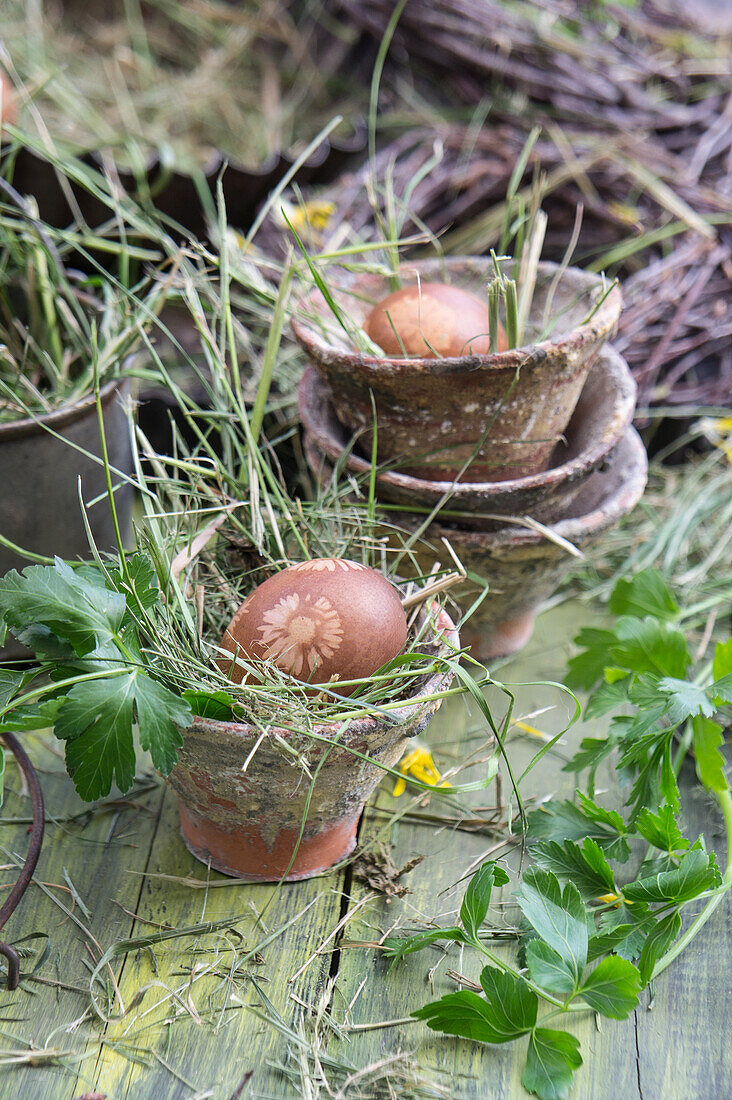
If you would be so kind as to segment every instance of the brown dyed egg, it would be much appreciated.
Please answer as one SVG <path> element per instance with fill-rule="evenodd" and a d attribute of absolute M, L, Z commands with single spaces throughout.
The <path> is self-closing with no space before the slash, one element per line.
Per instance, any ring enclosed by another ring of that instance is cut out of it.
<path fill-rule="evenodd" d="M 368 315 L 364 327 L 366 334 L 391 358 L 404 358 L 404 351 L 410 356 L 447 358 L 473 354 L 486 354 L 490 352 L 488 306 L 479 297 L 461 288 L 439 283 L 422 283 L 402 288 L 382 300 Z M 499 324 L 497 348 L 501 352 L 508 347 L 504 328 Z"/>
<path fill-rule="evenodd" d="M 406 617 L 396 590 L 381 573 L 351 560 L 324 558 L 306 561 L 284 569 L 258 586 L 236 612 L 222 638 L 221 648 L 247 659 L 268 660 L 297 679 L 319 684 L 327 683 L 335 674 L 341 680 L 361 679 L 368 676 L 404 650 L 407 636 Z M 222 657 L 218 661 L 219 667 L 236 683 L 241 683 L 245 670 Z M 350 694 L 356 687 L 343 688 L 342 694 Z"/>

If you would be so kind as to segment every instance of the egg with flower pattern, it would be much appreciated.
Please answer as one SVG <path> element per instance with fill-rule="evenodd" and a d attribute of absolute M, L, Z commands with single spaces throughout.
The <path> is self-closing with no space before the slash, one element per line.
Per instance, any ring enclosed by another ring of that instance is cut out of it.
<path fill-rule="evenodd" d="M 239 657 L 245 661 L 269 661 L 298 680 L 314 684 L 326 684 L 336 676 L 340 682 L 366 678 L 404 650 L 407 637 L 406 617 L 396 590 L 382 573 L 347 559 L 323 558 L 302 562 L 284 569 L 258 586 L 236 612 L 224 633 L 220 648 L 232 656 L 218 658 L 219 667 L 236 683 L 241 683 L 247 672 L 234 658 Z M 341 694 L 352 694 L 356 685 L 335 688 Z"/>

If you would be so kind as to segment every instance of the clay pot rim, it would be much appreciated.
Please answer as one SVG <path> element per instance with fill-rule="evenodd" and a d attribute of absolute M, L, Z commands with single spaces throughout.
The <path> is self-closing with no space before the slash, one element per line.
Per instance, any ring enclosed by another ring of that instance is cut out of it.
<path fill-rule="evenodd" d="M 321 292 L 315 288 L 297 303 L 290 322 L 295 339 L 314 360 L 331 365 L 342 365 L 362 369 L 366 374 L 390 373 L 445 374 L 469 371 L 515 371 L 517 367 L 540 369 L 546 361 L 558 352 L 565 354 L 594 341 L 601 342 L 609 337 L 618 321 L 622 307 L 622 293 L 617 285 L 608 295 L 591 320 L 572 329 L 560 332 L 558 336 L 502 352 L 441 358 L 427 357 L 402 358 L 378 357 L 354 350 L 339 349 L 327 343 L 304 314 L 307 304 L 316 301 Z M 492 259 L 478 256 L 453 256 L 442 259 L 404 261 L 403 265 L 418 271 L 428 265 L 438 264 L 447 271 L 466 264 L 492 270 Z M 562 273 L 562 277 L 570 276 L 586 284 L 585 289 L 599 288 L 602 284 L 601 276 L 569 265 Z M 331 284 L 335 289 L 353 290 L 359 286 L 359 276 L 339 282 L 332 279 Z M 562 265 L 543 260 L 537 267 L 538 274 L 555 275 Z"/>
<path fill-rule="evenodd" d="M 628 451 L 625 461 L 629 474 L 612 493 L 598 501 L 590 511 L 578 516 L 571 516 L 543 525 L 556 534 L 572 542 L 581 542 L 610 526 L 633 509 L 642 497 L 647 480 L 647 458 L 644 443 L 635 428 L 629 426 L 609 457 L 609 462 L 624 449 Z M 458 527 L 460 543 L 475 546 L 492 546 L 498 549 L 528 548 L 543 545 L 557 547 L 540 531 L 509 525 L 490 532 Z M 449 537 L 457 529 L 434 520 L 429 529 L 437 537 Z M 570 507 L 575 508 L 581 501 L 582 488 L 579 496 L 574 499 Z"/>
<path fill-rule="evenodd" d="M 599 350 L 596 362 L 590 369 L 589 381 L 593 372 L 603 359 L 612 361 L 617 373 L 616 403 L 612 408 L 605 432 L 593 440 L 590 446 L 573 458 L 539 473 L 501 481 L 470 481 L 428 480 L 394 470 L 377 471 L 377 482 L 439 498 L 449 495 L 449 503 L 459 504 L 463 498 L 479 495 L 489 502 L 491 497 L 553 487 L 560 484 L 570 484 L 598 465 L 622 440 L 635 408 L 637 386 L 623 357 L 609 344 Z M 337 439 L 321 417 L 316 424 L 315 417 L 306 414 L 316 411 L 308 400 L 314 385 L 327 386 L 313 366 L 307 365 L 298 387 L 300 420 L 313 441 L 327 457 L 338 460 L 348 442 L 347 431 L 342 425 L 343 439 Z M 357 473 L 368 473 L 372 465 L 351 449 L 346 465 L 347 469 Z"/>
<path fill-rule="evenodd" d="M 424 697 L 440 691 L 452 678 L 452 672 L 445 669 L 433 673 L 417 693 L 405 699 L 404 705 L 389 711 L 389 726 L 403 726 L 418 716 L 418 707 L 425 705 Z M 186 729 L 207 730 L 231 738 L 243 738 L 260 735 L 261 729 L 247 722 L 230 721 L 194 716 L 191 726 L 181 730 L 185 738 Z M 442 637 L 457 650 L 461 647 L 458 629 L 444 608 L 438 609 L 434 603 L 431 608 L 437 612 L 434 628 L 427 641 L 437 641 Z M 368 736 L 386 723 L 386 717 L 379 714 L 349 720 L 347 728 L 338 742 L 345 745 L 352 737 Z M 336 733 L 343 725 L 343 721 L 321 722 L 313 726 L 313 732 L 320 734 Z M 287 740 L 298 734 L 296 730 L 272 726 L 271 732 Z M 448 652 L 448 647 L 444 646 L 439 653 Z"/>
<path fill-rule="evenodd" d="M 0 443 L 7 442 L 32 435 L 49 427 L 55 431 L 70 424 L 96 404 L 96 398 L 93 391 L 69 404 L 64 404 L 49 413 L 43 413 L 36 416 L 0 423 Z M 103 407 L 109 402 L 128 379 L 120 375 L 107 382 L 100 390 L 100 400 Z"/>

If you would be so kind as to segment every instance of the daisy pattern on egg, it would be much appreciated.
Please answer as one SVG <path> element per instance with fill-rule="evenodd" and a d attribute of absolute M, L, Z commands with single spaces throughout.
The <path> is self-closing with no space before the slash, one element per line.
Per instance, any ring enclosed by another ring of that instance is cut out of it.
<path fill-rule="evenodd" d="M 368 567 L 356 562 L 342 559 L 325 558 L 302 562 L 292 567 L 293 571 L 302 572 L 321 572 L 323 571 L 334 572 L 339 569 L 345 572 L 352 570 L 364 570 Z"/>
<path fill-rule="evenodd" d="M 341 644 L 343 632 L 339 615 L 329 600 L 322 596 L 314 600 L 307 595 L 302 601 L 298 593 L 290 593 L 282 598 L 262 615 L 263 625 L 258 628 L 264 648 L 263 658 L 271 661 L 284 671 L 288 672 L 302 679 L 308 676 L 327 659 L 331 658 Z"/>

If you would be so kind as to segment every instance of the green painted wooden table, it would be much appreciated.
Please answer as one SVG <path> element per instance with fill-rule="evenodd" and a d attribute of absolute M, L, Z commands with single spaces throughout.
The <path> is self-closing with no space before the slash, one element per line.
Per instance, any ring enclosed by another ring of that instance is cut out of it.
<path fill-rule="evenodd" d="M 389 843 L 398 868 L 419 854 L 426 858 L 403 879 L 411 893 L 391 900 L 355 878 L 350 868 L 283 888 L 234 884 L 191 858 L 179 837 L 175 799 L 155 778 L 142 778 L 133 794 L 88 809 L 76 797 L 53 739 L 26 738 L 39 768 L 47 801 L 47 834 L 35 882 L 3 933 L 27 952 L 21 989 L 0 993 L 0 1098 L 10 1100 L 67 1100 L 88 1094 L 123 1100 L 337 1097 L 417 1096 L 483 1100 L 526 1096 L 520 1085 L 523 1043 L 495 1048 L 441 1037 L 404 1018 L 427 999 L 458 988 L 448 971 L 477 976 L 478 962 L 456 947 L 413 955 L 391 973 L 378 951 L 358 944 L 377 941 L 391 928 L 420 925 L 455 912 L 462 892 L 461 877 L 489 853 L 517 862 L 517 853 L 506 846 L 507 782 L 470 797 L 484 824 L 473 832 L 430 819 L 452 812 L 434 798 L 422 806 L 408 793 L 395 800 L 387 782 L 362 821 L 361 840 Z M 716 1100 L 732 1096 L 732 1068 L 726 1040 L 729 975 L 727 960 L 732 905 L 719 908 L 687 953 L 660 978 L 629 1022 L 573 1020 L 585 1057 L 572 1095 L 579 1100 Z M 528 650 L 495 673 L 509 683 L 561 679 L 575 629 L 592 617 L 586 606 L 568 601 L 543 615 Z M 486 731 L 464 700 L 450 700 L 425 735 L 443 772 L 475 752 L 477 762 L 461 773 L 461 782 L 479 776 L 486 753 Z M 30 810 L 17 769 L 9 763 L 0 833 L 4 884 L 14 881 L 15 859 L 25 853 Z M 592 724 L 583 722 L 526 778 L 524 796 L 571 793 L 572 781 L 560 765 Z M 565 725 L 569 707 L 558 691 L 526 685 L 517 689 L 518 716 L 551 735 Z M 689 771 L 681 776 L 687 827 L 718 849 L 723 845 L 721 821 Z M 519 771 L 537 749 L 537 740 L 516 730 L 509 747 Z M 107 958 L 92 1006 L 89 978 L 106 952 Z M 504 897 L 493 911 L 494 919 L 512 919 Z M 147 938 L 173 930 L 183 934 L 148 946 Z M 614 804 L 610 779 L 603 799 Z"/>

